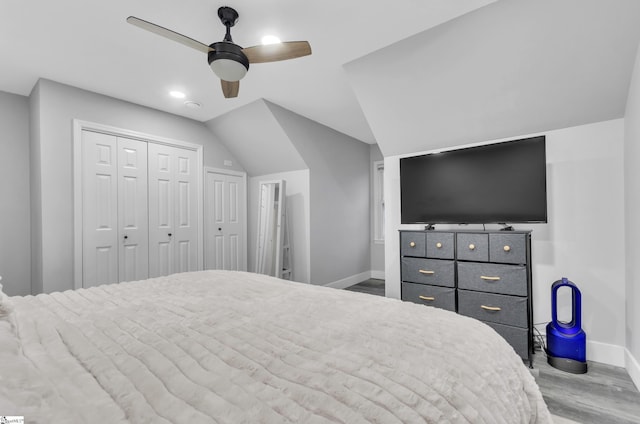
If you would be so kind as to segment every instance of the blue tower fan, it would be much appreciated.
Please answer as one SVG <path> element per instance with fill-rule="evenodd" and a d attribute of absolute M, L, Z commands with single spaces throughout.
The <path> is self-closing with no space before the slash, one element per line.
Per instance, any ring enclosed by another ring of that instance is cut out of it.
<path fill-rule="evenodd" d="M 586 351 L 586 335 L 581 326 L 581 293 L 575 284 L 566 278 L 562 278 L 562 280 L 555 281 L 552 285 L 551 291 L 552 311 L 552 321 L 546 326 L 547 344 L 547 360 L 550 365 L 558 369 L 575 374 L 582 374 L 587 372 Z M 557 320 L 557 291 L 563 287 L 569 287 L 572 292 L 572 318 L 570 322 L 562 322 Z"/>

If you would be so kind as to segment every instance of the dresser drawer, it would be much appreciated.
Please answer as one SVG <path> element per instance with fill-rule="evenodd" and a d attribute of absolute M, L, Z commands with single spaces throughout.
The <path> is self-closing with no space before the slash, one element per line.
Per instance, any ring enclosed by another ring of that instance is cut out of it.
<path fill-rule="evenodd" d="M 511 296 L 462 290 L 458 290 L 458 312 L 463 315 L 469 316 L 484 321 L 502 324 L 506 324 L 517 327 L 528 328 L 528 314 L 527 305 L 528 299 L 524 297 Z"/>
<path fill-rule="evenodd" d="M 408 283 L 404 282 L 402 284 L 402 300 L 436 307 L 456 312 L 455 311 L 455 289 L 451 287 L 443 287 L 421 284 Z"/>
<path fill-rule="evenodd" d="M 454 259 L 454 233 L 442 232 L 426 232 L 426 255 L 428 258 L 447 259 Z"/>
<path fill-rule="evenodd" d="M 519 264 L 527 264 L 527 234 L 511 234 L 493 233 L 489 235 L 489 260 L 492 262 Z"/>
<path fill-rule="evenodd" d="M 528 329 L 499 324 L 488 322 L 485 323 L 491 327 L 509 343 L 520 357 L 526 359 L 529 355 L 529 338 Z"/>
<path fill-rule="evenodd" d="M 454 261 L 441 260 L 435 259 L 427 259 L 407 257 L 402 257 L 402 281 L 417 283 L 451 287 L 455 287 L 455 272 Z"/>
<path fill-rule="evenodd" d="M 401 248 L 401 255 L 405 256 L 424 257 L 426 253 L 425 246 L 425 234 L 422 232 L 400 232 Z"/>
<path fill-rule="evenodd" d="M 458 287 L 463 289 L 522 296 L 527 296 L 527 268 L 523 265 L 509 265 L 486 263 L 462 262 L 457 262 L 458 282 Z"/>
<path fill-rule="evenodd" d="M 489 259 L 489 241 L 488 234 L 466 233 L 458 233 L 456 247 L 457 259 L 462 260 L 467 260 L 483 262 L 487 262 Z"/>

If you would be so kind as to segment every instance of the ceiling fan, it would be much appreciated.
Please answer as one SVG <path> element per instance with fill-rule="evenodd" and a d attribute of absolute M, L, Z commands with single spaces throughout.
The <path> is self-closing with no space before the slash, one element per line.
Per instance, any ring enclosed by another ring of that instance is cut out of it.
<path fill-rule="evenodd" d="M 239 16 L 233 8 L 224 6 L 218 9 L 218 16 L 226 29 L 226 34 L 223 41 L 217 42 L 207 45 L 181 34 L 160 26 L 133 16 L 126 18 L 127 22 L 138 27 L 162 36 L 207 54 L 209 64 L 215 74 L 220 78 L 223 92 L 225 98 L 232 98 L 237 97 L 239 89 L 239 82 L 247 73 L 250 64 L 272 62 L 291 59 L 311 55 L 311 47 L 307 41 L 297 41 L 255 46 L 244 48 L 234 43 L 229 29 L 234 26 Z"/>

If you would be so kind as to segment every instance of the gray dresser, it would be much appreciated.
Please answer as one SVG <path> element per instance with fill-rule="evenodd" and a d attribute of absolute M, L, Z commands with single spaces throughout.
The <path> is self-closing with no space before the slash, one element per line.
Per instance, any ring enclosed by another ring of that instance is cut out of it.
<path fill-rule="evenodd" d="M 445 309 L 479 319 L 489 325 L 506 339 L 520 356 L 532 363 L 533 341 L 533 328 L 531 284 L 531 231 L 495 231 L 469 230 L 442 231 L 438 230 L 408 231 L 400 231 L 402 299 Z"/>

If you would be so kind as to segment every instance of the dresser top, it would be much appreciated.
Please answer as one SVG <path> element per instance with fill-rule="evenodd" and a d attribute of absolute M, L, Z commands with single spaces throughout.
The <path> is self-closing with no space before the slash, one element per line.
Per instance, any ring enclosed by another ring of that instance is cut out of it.
<path fill-rule="evenodd" d="M 511 234 L 530 234 L 533 230 L 503 230 L 497 229 L 493 230 L 471 229 L 456 229 L 428 230 L 421 230 L 401 229 L 397 231 L 401 232 L 427 233 L 425 234 L 434 233 L 474 233 L 487 234 L 492 233 L 508 235 Z"/>

